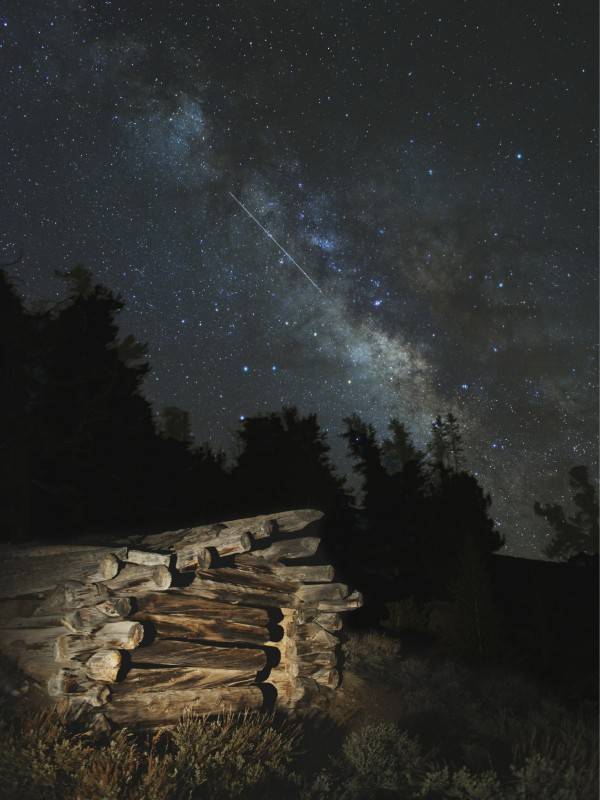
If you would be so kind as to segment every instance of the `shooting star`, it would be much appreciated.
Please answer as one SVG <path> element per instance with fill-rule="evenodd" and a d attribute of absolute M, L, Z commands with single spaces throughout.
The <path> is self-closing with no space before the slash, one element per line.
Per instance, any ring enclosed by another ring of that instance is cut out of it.
<path fill-rule="evenodd" d="M 279 249 L 297 268 L 320 293 L 324 294 L 323 290 L 318 285 L 302 267 L 298 263 L 293 257 L 274 237 L 260 222 L 238 198 L 231 192 L 228 193 L 232 198 L 243 210 L 260 228 L 273 242 Z"/>

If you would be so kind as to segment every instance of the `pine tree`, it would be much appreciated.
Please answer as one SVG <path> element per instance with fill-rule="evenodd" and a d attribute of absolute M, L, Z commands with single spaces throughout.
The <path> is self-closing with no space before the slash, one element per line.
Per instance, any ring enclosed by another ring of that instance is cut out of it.
<path fill-rule="evenodd" d="M 573 494 L 573 502 L 577 510 L 574 515 L 567 516 L 561 504 L 553 504 L 541 505 L 537 500 L 534 504 L 534 512 L 545 519 L 554 531 L 551 541 L 546 547 L 544 552 L 549 559 L 566 560 L 570 557 L 579 553 L 594 554 L 598 553 L 598 526 L 599 516 L 598 501 L 595 488 L 589 479 L 587 466 L 576 466 L 569 471 L 569 484 Z"/>
<path fill-rule="evenodd" d="M 388 428 L 391 435 L 384 440 L 381 445 L 381 462 L 388 474 L 392 475 L 401 472 L 409 462 L 418 462 L 423 458 L 423 454 L 414 446 L 412 439 L 405 425 L 396 418 L 391 418 Z"/>

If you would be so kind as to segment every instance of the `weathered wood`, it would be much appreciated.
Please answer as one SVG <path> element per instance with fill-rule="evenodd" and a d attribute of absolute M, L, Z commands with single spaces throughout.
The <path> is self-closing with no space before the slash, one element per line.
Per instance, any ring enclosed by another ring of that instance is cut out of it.
<path fill-rule="evenodd" d="M 89 571 L 85 576 L 85 582 L 102 582 L 113 578 L 119 573 L 120 563 L 117 557 L 113 553 L 108 553 L 101 557 L 96 568 Z"/>
<path fill-rule="evenodd" d="M 55 651 L 57 660 L 66 660 L 86 656 L 99 649 L 120 649 L 131 650 L 136 648 L 141 643 L 144 633 L 143 626 L 138 622 L 128 620 L 121 622 L 108 623 L 91 635 L 84 636 L 69 634 L 60 635 L 56 640 Z"/>
<path fill-rule="evenodd" d="M 47 684 L 48 694 L 52 697 L 74 693 L 79 694 L 83 694 L 97 687 L 97 683 L 87 677 L 81 665 L 76 665 L 72 667 L 63 667 L 58 669 L 53 676 L 50 677 Z M 106 697 L 108 698 L 109 693 L 107 689 Z"/>
<path fill-rule="evenodd" d="M 317 602 L 316 606 L 319 611 L 326 612 L 340 613 L 362 607 L 363 603 L 363 598 L 361 593 L 356 590 L 342 600 L 321 600 Z"/>
<path fill-rule="evenodd" d="M 320 612 L 316 609 L 310 608 L 302 608 L 298 609 L 298 624 L 302 625 L 313 622 L 319 625 L 326 630 L 331 631 L 339 631 L 343 626 L 343 621 L 340 613 L 328 612 Z"/>
<path fill-rule="evenodd" d="M 305 668 L 309 666 L 314 670 L 320 667 L 335 667 L 337 663 L 337 657 L 335 651 L 329 650 L 318 650 L 314 652 L 304 652 L 289 656 L 289 662 L 298 664 L 300 671 L 306 672 Z"/>
<path fill-rule="evenodd" d="M 316 530 L 323 517 L 323 512 L 312 509 L 302 509 L 274 513 L 236 520 L 227 521 L 223 524 L 229 527 L 237 526 L 244 527 L 256 538 L 262 538 L 255 533 L 259 525 L 268 524 L 271 528 L 271 533 L 286 534 L 292 534 L 305 530 L 310 526 Z"/>
<path fill-rule="evenodd" d="M 21 648 L 25 649 L 38 647 L 46 642 L 54 642 L 58 636 L 66 633 L 66 629 L 62 626 L 57 626 L 50 628 L 43 627 L 39 628 L 3 629 L 0 633 L 0 650 L 10 656 L 12 648 L 17 645 Z"/>
<path fill-rule="evenodd" d="M 171 586 L 172 576 L 168 568 L 163 565 L 151 566 L 132 564 L 126 564 L 115 578 L 105 582 L 110 591 L 119 594 L 134 595 L 147 591 L 165 591 Z"/>
<path fill-rule="evenodd" d="M 109 649 L 103 649 L 97 651 L 91 655 L 89 659 L 85 662 L 84 669 L 85 674 L 90 678 L 97 681 L 110 682 L 116 681 L 118 677 L 122 662 L 121 650 Z"/>
<path fill-rule="evenodd" d="M 94 606 L 77 610 L 64 615 L 61 619 L 62 624 L 72 633 L 85 634 L 90 634 L 112 620 L 126 617 L 131 611 L 131 601 L 127 598 L 116 598 L 113 600 L 106 601 L 98 606 Z M 112 612 L 108 615 L 106 611 Z"/>
<path fill-rule="evenodd" d="M 126 561 L 133 564 L 151 566 L 162 566 L 170 567 L 172 555 L 157 552 L 133 549 L 128 549 Z"/>
<path fill-rule="evenodd" d="M 206 547 L 199 547 L 195 545 L 188 545 L 177 551 L 175 557 L 176 569 L 180 571 L 192 571 L 198 569 L 209 569 L 213 561 L 213 557 L 210 550 Z"/>
<path fill-rule="evenodd" d="M 14 642 L 7 646 L 1 648 L 3 655 L 24 673 L 41 687 L 45 689 L 50 676 L 56 672 L 58 665 L 54 657 L 54 647 L 55 641 L 52 637 L 45 640 L 26 644 L 22 642 Z"/>
<path fill-rule="evenodd" d="M 256 679 L 257 669 L 226 669 L 191 667 L 163 668 L 133 668 L 127 673 L 125 681 L 113 692 L 113 696 L 124 697 L 129 693 L 146 692 L 170 692 L 174 690 L 199 690 L 228 686 L 243 686 L 253 684 Z"/>
<path fill-rule="evenodd" d="M 106 583 L 84 583 L 76 581 L 66 581 L 59 590 L 57 601 L 60 601 L 60 591 L 63 590 L 63 608 L 68 609 L 74 609 L 98 604 L 109 599 L 109 591 Z"/>
<path fill-rule="evenodd" d="M 212 713 L 261 709 L 263 705 L 263 695 L 260 689 L 255 686 L 200 690 L 180 689 L 167 692 L 154 692 L 126 693 L 120 698 L 116 692 L 104 713 L 116 724 L 137 725 L 150 728 L 164 725 L 175 724 L 186 710 L 196 713 Z"/>
<path fill-rule="evenodd" d="M 297 590 L 298 599 L 307 604 L 315 605 L 320 601 L 335 601 L 342 600 L 347 597 L 350 593 L 349 587 L 345 584 L 339 583 L 327 583 L 323 584 L 313 584 L 300 586 Z"/>
<path fill-rule="evenodd" d="M 184 589 L 186 593 L 224 603 L 235 604 L 244 604 L 261 607 L 286 607 L 294 604 L 296 585 L 284 582 L 274 576 L 266 575 L 265 579 L 260 579 L 248 572 L 231 568 L 220 568 L 206 571 L 198 570 L 194 581 Z"/>
<path fill-rule="evenodd" d="M 253 550 L 253 555 L 266 561 L 276 561 L 288 559 L 306 558 L 315 554 L 321 541 L 318 537 L 302 537 L 300 538 L 287 539 L 275 542 L 264 549 L 259 549 Z"/>
<path fill-rule="evenodd" d="M 240 623 L 226 620 L 219 620 L 175 614 L 162 614 L 142 612 L 144 621 L 151 622 L 159 638 L 169 638 L 203 640 L 213 642 L 235 642 L 253 644 L 263 644 L 270 638 L 267 627 Z"/>
<path fill-rule="evenodd" d="M 219 523 L 219 525 L 207 525 L 147 536 L 143 540 L 144 547 L 167 549 L 175 554 L 177 568 L 183 570 L 191 568 L 195 565 L 206 568 L 206 564 L 210 557 L 202 551 L 212 547 L 222 556 L 226 556 L 249 551 L 252 545 L 252 538 L 248 530 L 240 526 L 229 528 Z"/>
<path fill-rule="evenodd" d="M 0 619 L 0 636 L 2 636 L 2 631 L 9 630 L 56 627 L 63 624 L 60 615 L 56 615 L 19 617 L 16 616 L 11 618 Z"/>
<path fill-rule="evenodd" d="M 195 666 L 207 669 L 239 669 L 260 671 L 265 668 L 267 657 L 265 651 L 261 649 L 230 647 L 218 647 L 200 644 L 195 642 L 159 639 L 146 646 L 141 646 L 131 652 L 131 662 L 133 667 L 145 664 L 171 666 Z"/>
<path fill-rule="evenodd" d="M 232 605 L 245 604 L 266 608 L 277 608 L 290 605 L 294 598 L 289 594 L 273 592 L 265 592 L 258 590 L 253 590 L 246 587 L 233 584 L 225 584 L 204 580 L 193 582 L 186 590 L 202 598 Z"/>
<path fill-rule="evenodd" d="M 136 598 L 136 607 L 135 618 L 142 621 L 147 618 L 147 614 L 172 614 L 195 617 L 201 619 L 222 620 L 258 626 L 267 626 L 269 622 L 269 613 L 263 608 L 256 608 L 226 604 L 204 599 L 188 592 L 186 589 L 178 590 L 173 589 L 168 592 L 149 593 Z"/>
<path fill-rule="evenodd" d="M 110 618 L 125 618 L 131 613 L 132 605 L 130 598 L 124 596 L 112 598 L 97 605 L 96 607 L 101 613 Z"/>
<path fill-rule="evenodd" d="M 102 684 L 96 684 L 88 689 L 87 691 L 81 694 L 71 694 L 67 695 L 70 701 L 70 707 L 72 708 L 71 703 L 82 703 L 94 707 L 101 707 L 106 705 L 110 698 L 110 691 L 108 687 Z"/>
<path fill-rule="evenodd" d="M 91 547 L 65 547 L 3 548 L 0 557 L 0 597 L 9 597 L 46 592 L 56 587 L 57 583 L 69 580 L 86 581 L 98 571 L 102 560 L 106 555 L 114 553 L 117 557 L 123 557 L 126 553 L 126 548 Z"/>
<path fill-rule="evenodd" d="M 76 609 L 99 604 L 109 599 L 109 591 L 104 583 L 84 583 L 80 581 L 65 581 L 46 595 L 34 613 L 34 615 L 44 615 Z"/>
<path fill-rule="evenodd" d="M 332 669 L 324 667 L 307 676 L 318 683 L 333 689 L 337 688 L 339 686 L 341 678 L 339 671 L 336 669 Z"/>
<path fill-rule="evenodd" d="M 328 565 L 287 566 L 274 564 L 271 568 L 275 575 L 285 580 L 308 584 L 315 584 L 324 583 L 332 581 L 335 575 L 335 570 L 333 566 Z"/>
<path fill-rule="evenodd" d="M 296 655 L 299 660 L 306 660 L 306 657 L 318 656 L 330 653 L 336 658 L 335 651 L 338 641 L 333 644 L 327 642 L 311 640 L 306 641 L 296 640 L 295 643 Z"/>
<path fill-rule="evenodd" d="M 247 571 L 253 570 L 262 575 L 271 574 L 290 584 L 296 583 L 300 584 L 323 583 L 332 581 L 335 573 L 334 568 L 330 565 L 317 565 L 287 566 L 282 564 L 269 562 L 262 558 L 257 557 L 255 553 L 251 553 L 235 556 L 234 561 L 235 565 Z"/>
<path fill-rule="evenodd" d="M 298 627 L 296 633 L 296 641 L 300 642 L 304 641 L 325 644 L 335 647 L 339 642 L 339 638 L 315 623 L 308 623 Z"/>

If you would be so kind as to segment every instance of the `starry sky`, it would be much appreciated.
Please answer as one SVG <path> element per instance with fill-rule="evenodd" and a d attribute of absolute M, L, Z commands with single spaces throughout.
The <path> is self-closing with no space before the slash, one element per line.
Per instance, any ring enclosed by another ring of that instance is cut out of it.
<path fill-rule="evenodd" d="M 120 327 L 148 344 L 152 370 L 144 390 L 155 406 L 174 405 L 190 410 L 197 441 L 208 439 L 235 454 L 235 433 L 241 418 L 291 405 L 318 413 L 338 465 L 348 471 L 340 435 L 343 417 L 356 411 L 383 434 L 391 414 L 401 418 L 423 447 L 434 415 L 454 411 L 463 425 L 467 463 L 493 498 L 493 514 L 512 554 L 535 556 L 545 541 L 545 528 L 533 515 L 532 502 L 567 499 L 567 470 L 578 463 L 597 469 L 597 99 L 593 2 L 362 2 L 120 0 L 8 0 L 0 9 L 1 217 L 0 254 L 5 261 L 21 249 L 24 257 L 12 274 L 26 297 L 51 300 L 63 291 L 52 272 L 82 262 L 126 300 Z M 234 194 L 311 277 L 310 281 L 229 195 Z"/>

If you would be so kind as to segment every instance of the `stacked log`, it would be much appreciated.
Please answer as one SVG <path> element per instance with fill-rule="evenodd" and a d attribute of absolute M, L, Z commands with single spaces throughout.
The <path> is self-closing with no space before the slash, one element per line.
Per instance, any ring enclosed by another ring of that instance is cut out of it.
<path fill-rule="evenodd" d="M 292 709 L 301 700 L 309 686 L 319 685 L 335 688 L 339 683 L 339 639 L 342 628 L 342 613 L 362 605 L 361 595 L 335 579 L 334 569 L 320 557 L 318 528 L 321 512 L 304 509 L 120 540 L 111 546 L 74 545 L 19 548 L 8 547 L 0 551 L 0 649 L 52 698 L 76 714 L 95 708 L 113 723 L 153 727 L 175 723 L 187 707 L 198 712 L 263 708 L 269 703 Z"/>

